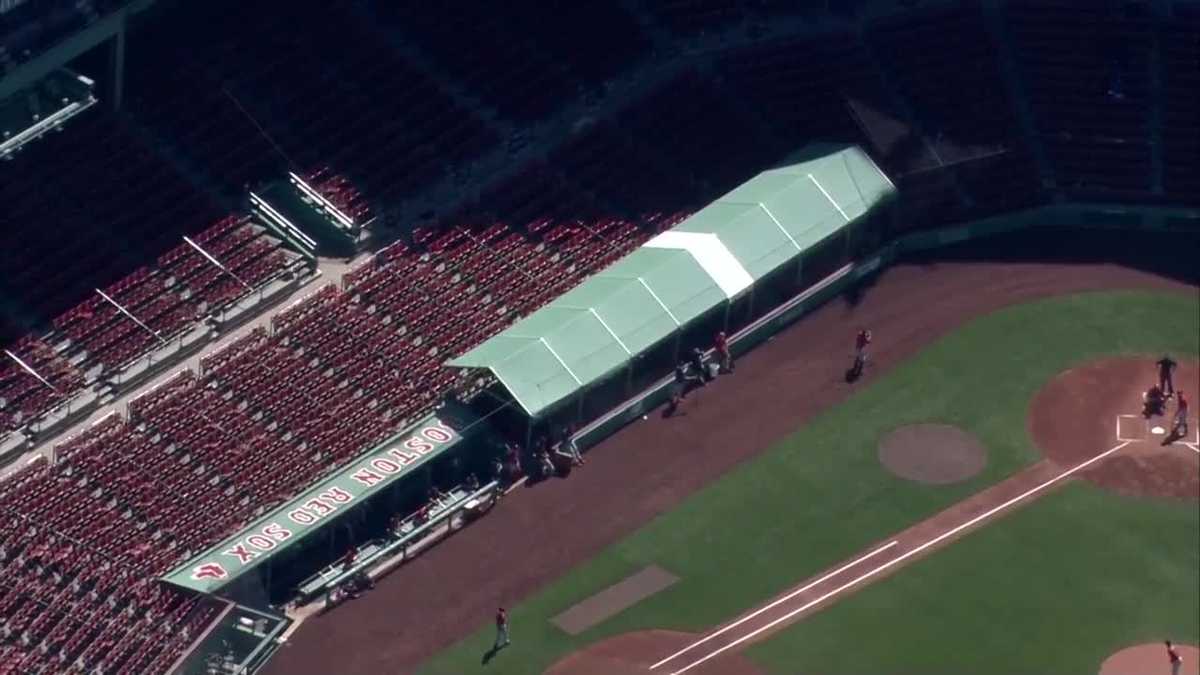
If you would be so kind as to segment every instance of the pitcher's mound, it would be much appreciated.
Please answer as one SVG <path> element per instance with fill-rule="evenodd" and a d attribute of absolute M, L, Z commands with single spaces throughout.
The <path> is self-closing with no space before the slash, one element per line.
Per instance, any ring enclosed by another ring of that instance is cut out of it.
<path fill-rule="evenodd" d="M 917 424 L 898 428 L 884 437 L 879 446 L 879 461 L 892 473 L 900 477 L 917 482 L 937 485 L 955 483 L 976 475 L 986 466 L 987 456 L 986 449 L 975 437 L 956 427 L 942 424 Z"/>
<path fill-rule="evenodd" d="M 1169 674 L 1171 670 L 1164 643 L 1149 643 L 1126 648 L 1114 654 L 1104 661 L 1099 671 L 1100 675 L 1152 675 L 1156 673 Z M 1184 661 L 1178 675 L 1200 675 L 1200 649 L 1194 646 L 1176 645 L 1177 650 Z"/>
<path fill-rule="evenodd" d="M 652 630 L 622 634 L 594 644 L 568 655 L 545 671 L 544 675 L 649 675 L 663 672 L 663 668 L 651 671 L 649 666 L 695 642 L 699 637 L 691 634 L 664 630 Z M 742 655 L 730 650 L 688 672 L 698 675 L 763 675 L 764 671 Z M 712 648 L 705 644 L 669 663 L 673 667 L 682 667 L 693 661 L 704 657 L 720 644 L 715 642 Z"/>

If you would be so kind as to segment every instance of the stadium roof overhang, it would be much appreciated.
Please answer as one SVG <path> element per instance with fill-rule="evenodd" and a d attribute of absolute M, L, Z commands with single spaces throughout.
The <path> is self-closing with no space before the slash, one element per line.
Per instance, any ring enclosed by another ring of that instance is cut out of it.
<path fill-rule="evenodd" d="M 863 151 L 852 146 L 830 149 L 810 148 L 799 161 L 763 172 L 556 299 L 465 354 L 449 361 L 448 366 L 489 369 L 528 415 L 537 417 L 584 387 L 598 381 L 703 314 L 750 289 L 755 283 L 857 220 L 896 192 L 891 182 Z"/>

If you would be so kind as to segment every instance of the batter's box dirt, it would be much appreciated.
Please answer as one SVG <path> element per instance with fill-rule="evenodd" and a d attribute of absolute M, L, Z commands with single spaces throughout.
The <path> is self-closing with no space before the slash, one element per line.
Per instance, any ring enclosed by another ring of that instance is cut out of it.
<path fill-rule="evenodd" d="M 1117 442 L 1148 442 L 1171 443 L 1185 445 L 1192 445 L 1200 443 L 1200 429 L 1197 418 L 1189 418 L 1187 425 L 1189 433 L 1181 438 L 1171 436 L 1171 428 L 1172 420 L 1164 416 L 1157 416 L 1147 419 L 1141 415 L 1127 414 L 1117 415 L 1116 438 Z"/>
<path fill-rule="evenodd" d="M 1116 440 L 1119 442 L 1131 442 L 1147 440 L 1151 434 L 1150 430 L 1151 422 L 1139 415 L 1122 414 L 1117 416 L 1116 431 Z"/>

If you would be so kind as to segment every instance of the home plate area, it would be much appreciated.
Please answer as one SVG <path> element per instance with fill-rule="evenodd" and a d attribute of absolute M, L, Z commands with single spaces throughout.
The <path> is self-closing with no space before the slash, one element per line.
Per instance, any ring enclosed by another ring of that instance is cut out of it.
<path fill-rule="evenodd" d="M 1126 444 L 1122 451 L 1101 465 L 1083 474 L 1084 478 L 1100 486 L 1125 495 L 1196 499 L 1200 498 L 1200 440 L 1195 436 L 1196 420 L 1189 420 L 1188 437 L 1174 439 L 1170 434 L 1169 421 L 1159 418 L 1145 419 L 1139 415 L 1122 414 L 1117 417 L 1117 441 Z"/>
<path fill-rule="evenodd" d="M 1137 443 L 1147 442 L 1187 447 L 1195 452 L 1200 452 L 1200 429 L 1197 425 L 1199 420 L 1195 417 L 1188 418 L 1188 434 L 1183 438 L 1172 439 L 1168 441 L 1167 437 L 1170 432 L 1169 428 L 1171 420 L 1163 418 L 1146 419 L 1144 416 L 1136 414 L 1119 414 L 1116 420 L 1116 441 L 1121 442 Z"/>

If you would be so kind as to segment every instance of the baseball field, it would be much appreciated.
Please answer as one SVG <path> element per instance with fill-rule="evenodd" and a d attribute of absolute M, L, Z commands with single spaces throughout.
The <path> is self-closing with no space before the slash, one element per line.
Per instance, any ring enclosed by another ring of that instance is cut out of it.
<path fill-rule="evenodd" d="M 640 421 L 591 451 L 588 464 L 568 479 L 518 491 L 497 512 L 381 583 L 377 592 L 304 625 L 268 672 L 313 672 L 338 662 L 342 672 L 412 672 L 428 675 L 498 674 L 621 675 L 628 673 L 923 673 L 1109 673 L 1117 657 L 1170 672 L 1161 640 L 1176 640 L 1193 670 L 1200 631 L 1200 446 L 1193 407 L 1187 433 L 1165 444 L 1172 417 L 1141 418 L 1140 394 L 1155 378 L 1154 360 L 1169 352 L 1179 363 L 1174 384 L 1193 393 L 1200 389 L 1200 298 L 1194 285 L 1115 265 L 951 264 L 893 267 L 864 296 L 832 302 L 739 362 L 737 371 L 687 397 L 678 416 Z M 870 325 L 877 335 L 872 366 L 860 382 L 841 380 L 855 326 Z M 513 644 L 496 652 L 491 614 L 499 604 L 509 609 Z M 364 647 L 331 653 L 322 648 L 345 640 Z"/>

